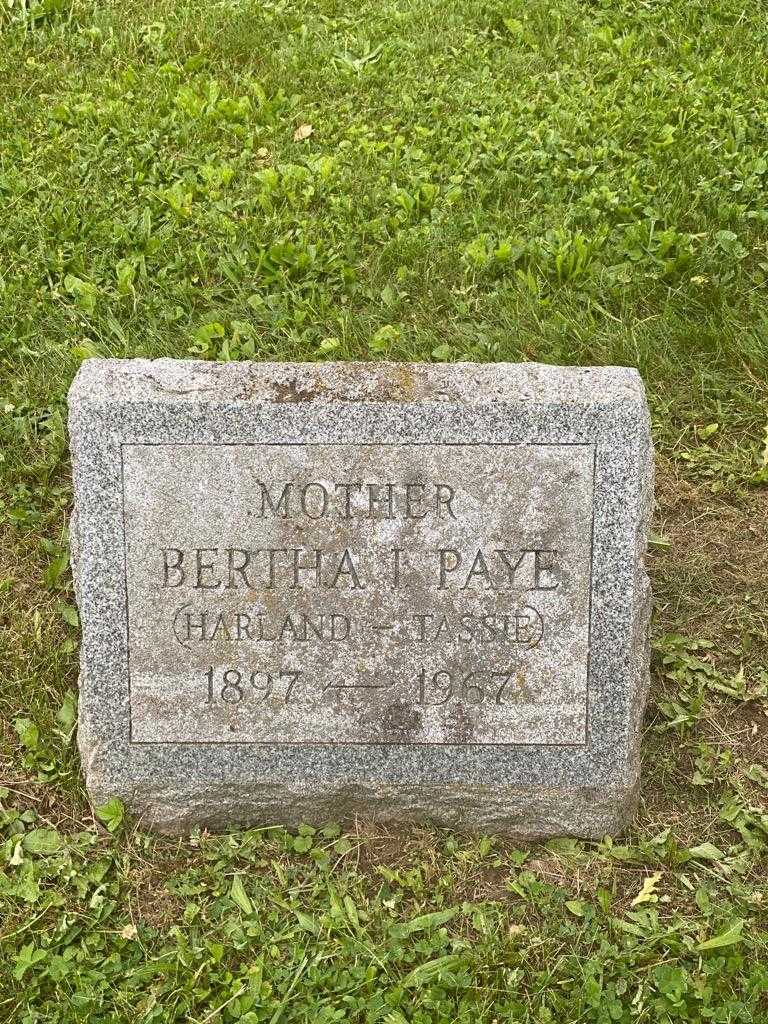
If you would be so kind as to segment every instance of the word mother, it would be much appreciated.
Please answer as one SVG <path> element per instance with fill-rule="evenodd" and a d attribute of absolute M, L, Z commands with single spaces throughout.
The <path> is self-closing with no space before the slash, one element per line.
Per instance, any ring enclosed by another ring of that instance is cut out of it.
<path fill-rule="evenodd" d="M 455 495 L 455 489 L 446 483 L 388 483 L 338 482 L 331 485 L 327 482 L 315 481 L 300 484 L 293 482 L 271 485 L 259 480 L 257 484 L 259 490 L 257 518 L 277 517 L 286 518 L 302 515 L 310 519 L 333 518 L 349 521 L 354 518 L 391 519 L 400 518 L 418 520 L 429 517 L 457 519 L 452 506 Z"/>

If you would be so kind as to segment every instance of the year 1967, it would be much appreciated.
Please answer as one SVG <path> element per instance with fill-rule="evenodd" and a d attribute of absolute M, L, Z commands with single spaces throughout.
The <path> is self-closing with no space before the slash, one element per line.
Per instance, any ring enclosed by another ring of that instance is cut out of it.
<path fill-rule="evenodd" d="M 422 666 L 410 680 L 410 691 L 416 704 L 426 707 L 437 707 L 454 700 L 474 705 L 485 704 L 503 705 L 526 699 L 524 679 L 510 670 L 474 672 L 441 670 L 433 671 Z M 238 704 L 242 701 L 267 701 L 286 705 L 308 694 L 300 687 L 305 681 L 301 671 L 251 671 L 210 666 L 205 674 L 207 685 L 207 704 Z M 390 690 L 397 685 L 394 680 L 375 682 L 355 682 L 342 678 L 324 682 L 320 696 L 336 691 L 355 692 L 372 697 L 375 692 Z"/>

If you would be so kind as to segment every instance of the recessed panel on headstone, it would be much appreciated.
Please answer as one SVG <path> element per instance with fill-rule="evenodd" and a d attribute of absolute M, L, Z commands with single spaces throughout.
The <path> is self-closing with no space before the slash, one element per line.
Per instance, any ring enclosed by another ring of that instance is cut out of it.
<path fill-rule="evenodd" d="M 430 444 L 124 444 L 122 450 L 130 672 L 131 735 L 134 742 L 191 742 L 429 744 L 582 744 L 586 743 L 594 445 Z"/>

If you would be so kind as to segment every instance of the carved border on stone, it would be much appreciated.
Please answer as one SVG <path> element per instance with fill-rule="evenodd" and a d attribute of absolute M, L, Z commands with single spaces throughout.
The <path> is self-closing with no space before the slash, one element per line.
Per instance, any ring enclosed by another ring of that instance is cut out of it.
<path fill-rule="evenodd" d="M 498 747 L 584 749 L 589 746 L 589 720 L 591 687 L 592 611 L 594 567 L 595 502 L 598 443 L 594 442 L 529 441 L 514 442 L 473 441 L 475 442 L 444 443 L 441 447 L 471 447 L 491 444 L 515 447 L 580 447 L 592 449 L 592 471 L 588 613 L 586 686 L 585 693 L 585 734 L 583 743 L 523 743 L 470 741 L 462 743 L 405 740 L 369 741 L 346 741 L 342 744 L 326 741 L 222 740 L 133 740 L 130 658 L 130 620 L 128 594 L 128 562 L 126 541 L 124 471 L 124 441 L 120 446 L 121 509 L 122 517 L 125 597 L 126 654 L 129 718 L 129 742 L 133 747 L 174 746 L 180 742 L 197 747 L 240 746 L 336 748 L 340 746 L 357 747 L 411 747 Z M 233 442 L 217 443 L 192 441 L 183 443 L 189 447 L 205 446 L 216 447 L 251 447 L 255 444 L 280 447 L 301 446 L 356 445 L 382 446 L 382 442 L 335 441 L 309 442 Z M 179 446 L 179 442 L 142 442 L 143 447 Z M 412 447 L 432 445 L 433 441 L 409 442 Z M 407 446 L 397 442 L 383 442 L 394 447 Z"/>

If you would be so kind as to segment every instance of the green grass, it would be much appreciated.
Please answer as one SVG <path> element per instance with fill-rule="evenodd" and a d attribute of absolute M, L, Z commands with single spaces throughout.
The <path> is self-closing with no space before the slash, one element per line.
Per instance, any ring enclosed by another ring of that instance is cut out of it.
<path fill-rule="evenodd" d="M 0 6 L 0 861 L 0 1022 L 385 1022 L 768 1022 L 766 843 L 768 839 L 768 468 L 768 23 L 763 5 L 724 0 L 552 0 L 314 1 L 12 0 Z M 396 838 L 370 825 L 294 836 L 275 829 L 171 842 L 148 838 L 113 807 L 94 820 L 84 798 L 75 750 L 77 624 L 68 569 L 66 516 L 71 500 L 65 429 L 65 391 L 84 355 L 279 359 L 518 360 L 639 365 L 648 386 L 659 458 L 659 508 L 650 560 L 656 595 L 654 684 L 646 731 L 643 803 L 631 835 L 613 843 L 558 842 L 532 848 L 426 830 Z"/>

